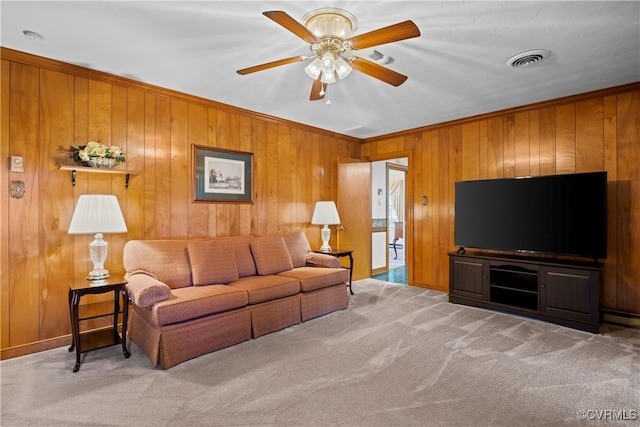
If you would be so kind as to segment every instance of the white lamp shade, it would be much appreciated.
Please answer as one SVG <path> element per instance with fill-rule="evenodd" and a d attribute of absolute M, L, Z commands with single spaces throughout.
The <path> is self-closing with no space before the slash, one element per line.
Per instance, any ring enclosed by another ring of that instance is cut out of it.
<path fill-rule="evenodd" d="M 321 75 L 321 82 L 326 84 L 333 83 L 336 81 L 335 77 L 335 73 L 332 71 L 328 73 L 326 73 L 323 71 Z"/>
<path fill-rule="evenodd" d="M 338 57 L 335 63 L 336 67 L 336 72 L 339 78 L 343 79 L 348 76 L 351 71 L 352 71 L 352 68 L 343 57 Z"/>
<path fill-rule="evenodd" d="M 321 225 L 325 225 L 340 224 L 340 220 L 335 203 L 332 201 L 318 201 L 316 203 L 311 222 L 312 224 Z"/>
<path fill-rule="evenodd" d="M 125 233 L 128 231 L 117 198 L 113 195 L 81 195 L 74 211 L 68 231 L 69 234 L 119 233 Z"/>
<path fill-rule="evenodd" d="M 321 63 L 320 59 L 316 58 L 310 64 L 305 67 L 305 71 L 309 77 L 310 77 L 314 80 L 315 80 L 320 76 L 321 70 Z"/>

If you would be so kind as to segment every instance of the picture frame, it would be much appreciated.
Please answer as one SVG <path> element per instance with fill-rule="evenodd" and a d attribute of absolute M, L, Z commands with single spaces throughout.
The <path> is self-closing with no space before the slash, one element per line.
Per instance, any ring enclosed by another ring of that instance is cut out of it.
<path fill-rule="evenodd" d="M 253 187 L 253 153 L 203 146 L 194 144 L 192 148 L 193 154 L 192 164 L 193 178 L 193 202 L 238 203 L 253 203 Z"/>

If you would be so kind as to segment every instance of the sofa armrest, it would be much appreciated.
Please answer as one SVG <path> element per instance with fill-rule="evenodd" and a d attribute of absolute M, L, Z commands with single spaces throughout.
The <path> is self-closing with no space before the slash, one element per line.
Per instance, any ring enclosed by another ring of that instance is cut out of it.
<path fill-rule="evenodd" d="M 142 271 L 136 271 L 125 274 L 125 278 L 128 282 L 126 287 L 130 301 L 136 305 L 147 308 L 158 302 L 163 301 L 170 298 L 172 294 L 169 286 L 162 282 L 156 279 L 154 275 L 150 273 Z"/>
<path fill-rule="evenodd" d="M 308 252 L 306 256 L 306 265 L 309 266 L 320 267 L 337 268 L 341 267 L 340 261 L 335 257 L 331 255 L 312 252 Z"/>

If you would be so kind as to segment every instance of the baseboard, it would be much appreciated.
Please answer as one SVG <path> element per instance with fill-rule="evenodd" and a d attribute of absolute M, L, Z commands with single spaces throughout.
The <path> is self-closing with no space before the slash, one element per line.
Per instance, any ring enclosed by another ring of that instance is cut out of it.
<path fill-rule="evenodd" d="M 27 355 L 65 346 L 70 346 L 71 342 L 71 334 L 68 335 L 19 346 L 7 348 L 0 350 L 0 360 L 4 360 Z"/>
<path fill-rule="evenodd" d="M 375 275 L 383 273 L 385 273 L 389 270 L 388 269 L 386 266 L 384 267 L 377 268 L 372 270 L 372 276 Z"/>
<path fill-rule="evenodd" d="M 603 317 L 602 319 L 604 323 L 609 323 L 632 327 L 636 328 L 640 328 L 640 315 L 630 313 L 604 309 L 602 312 Z"/>
<path fill-rule="evenodd" d="M 4 360 L 27 355 L 49 350 L 60 347 L 70 346 L 72 339 L 71 334 L 67 334 L 67 335 L 18 346 L 0 349 L 0 360 Z M 108 329 L 112 329 L 112 326 L 96 328 L 90 331 L 94 331 Z M 121 323 L 117 324 L 120 332 L 122 328 Z M 90 332 L 82 330 L 81 333 Z"/>

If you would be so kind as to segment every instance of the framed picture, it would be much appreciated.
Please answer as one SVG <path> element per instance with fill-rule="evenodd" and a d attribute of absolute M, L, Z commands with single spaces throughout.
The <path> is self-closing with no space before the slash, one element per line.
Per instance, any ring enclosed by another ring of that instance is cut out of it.
<path fill-rule="evenodd" d="M 193 145 L 193 159 L 192 163 L 194 196 L 194 202 L 221 202 L 244 203 L 253 203 L 253 153 L 236 151 L 203 146 Z"/>

